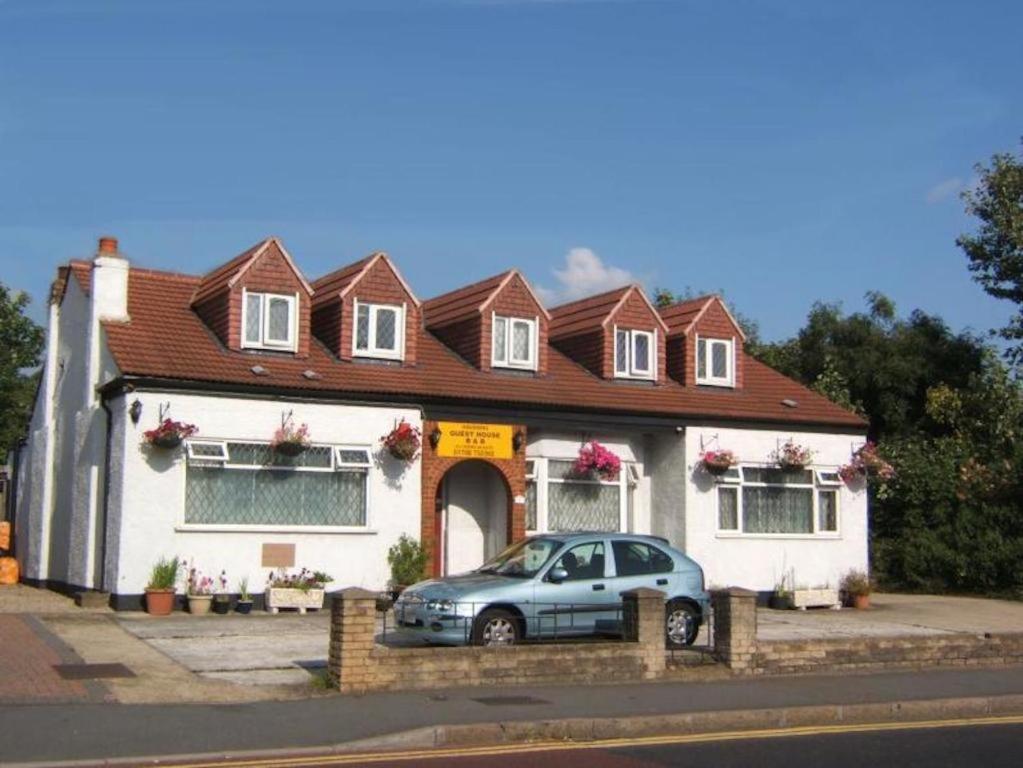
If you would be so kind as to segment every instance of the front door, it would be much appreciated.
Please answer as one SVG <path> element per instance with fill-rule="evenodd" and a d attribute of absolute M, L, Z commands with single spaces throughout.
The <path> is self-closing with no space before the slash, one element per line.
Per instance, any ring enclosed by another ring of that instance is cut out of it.
<path fill-rule="evenodd" d="M 499 472 L 491 466 L 482 461 L 466 461 L 455 466 L 446 474 L 443 483 L 443 539 L 442 543 L 444 575 L 463 573 L 477 568 L 507 545 L 507 522 L 509 511 L 509 499 L 506 486 Z"/>

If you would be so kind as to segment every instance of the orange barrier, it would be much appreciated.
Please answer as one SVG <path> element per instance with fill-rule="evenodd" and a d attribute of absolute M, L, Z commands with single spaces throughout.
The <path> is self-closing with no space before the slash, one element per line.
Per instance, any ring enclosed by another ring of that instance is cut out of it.
<path fill-rule="evenodd" d="M 19 572 L 17 560 L 12 557 L 2 557 L 0 560 L 0 585 L 12 585 L 18 583 Z"/>
<path fill-rule="evenodd" d="M 0 522 L 0 550 L 10 550 L 11 546 L 11 523 L 6 521 L 4 522 Z"/>

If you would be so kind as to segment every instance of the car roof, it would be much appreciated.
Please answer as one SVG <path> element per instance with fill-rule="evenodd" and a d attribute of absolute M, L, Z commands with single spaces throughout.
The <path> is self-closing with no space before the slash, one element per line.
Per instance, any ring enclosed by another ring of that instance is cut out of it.
<path fill-rule="evenodd" d="M 529 538 L 542 538 L 555 539 L 567 543 L 584 538 L 591 538 L 595 536 L 615 538 L 616 539 L 655 542 L 664 546 L 672 546 L 667 538 L 652 535 L 601 531 L 573 531 L 571 532 L 558 532 L 539 534 Z"/>

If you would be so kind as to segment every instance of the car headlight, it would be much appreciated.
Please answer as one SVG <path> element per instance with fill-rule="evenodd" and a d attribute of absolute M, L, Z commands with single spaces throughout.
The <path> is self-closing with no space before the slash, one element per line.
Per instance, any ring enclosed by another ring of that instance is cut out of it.
<path fill-rule="evenodd" d="M 454 608 L 454 602 L 450 600 L 436 600 L 427 602 L 427 611 L 446 612 L 451 612 Z"/>

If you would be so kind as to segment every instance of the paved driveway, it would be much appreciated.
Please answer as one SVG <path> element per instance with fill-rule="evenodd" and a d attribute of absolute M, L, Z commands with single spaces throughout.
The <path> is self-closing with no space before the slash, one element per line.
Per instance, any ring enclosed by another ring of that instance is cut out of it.
<path fill-rule="evenodd" d="M 979 635 L 986 633 L 1023 632 L 1023 602 L 1018 602 L 977 598 L 892 594 L 876 594 L 871 596 L 871 609 L 865 610 L 843 609 L 839 611 L 824 609 L 778 611 L 767 609 L 758 610 L 758 640 L 777 640 L 945 635 L 960 633 Z"/>

